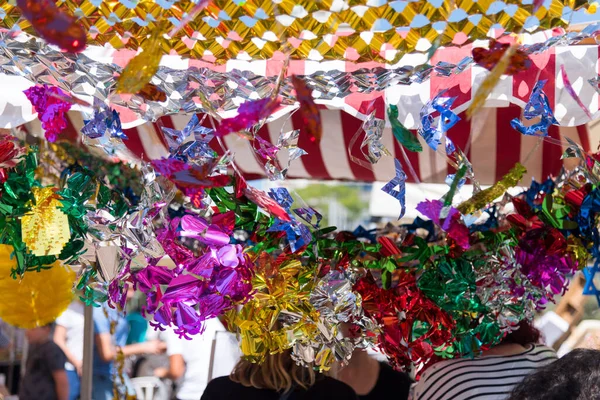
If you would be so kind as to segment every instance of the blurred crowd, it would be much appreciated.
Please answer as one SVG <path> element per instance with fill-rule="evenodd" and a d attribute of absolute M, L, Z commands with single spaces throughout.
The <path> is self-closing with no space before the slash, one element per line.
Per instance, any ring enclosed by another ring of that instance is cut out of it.
<path fill-rule="evenodd" d="M 219 319 L 207 320 L 203 334 L 188 338 L 182 337 L 172 330 L 155 330 L 143 316 L 132 290 L 126 315 L 105 305 L 94 309 L 92 400 L 128 399 L 153 400 L 233 400 L 246 399 L 267 400 L 332 399 L 371 400 L 391 398 L 398 400 L 506 400 L 575 400 L 600 399 L 600 351 L 576 349 L 559 358 L 553 349 L 541 344 L 540 332 L 527 322 L 521 322 L 519 329 L 507 335 L 500 344 L 483 352 L 480 356 L 460 359 L 441 360 L 425 370 L 417 383 L 407 374 L 396 371 L 386 363 L 382 357 L 357 349 L 346 367 L 337 366 L 324 375 L 296 364 L 288 352 L 268 356 L 263 364 L 255 364 L 241 358 L 236 337 L 227 331 Z M 18 400 L 75 400 L 80 398 L 84 341 L 84 305 L 76 300 L 53 324 L 25 330 L 28 348 L 24 372 L 19 384 Z M 10 338 L 0 334 L 0 348 L 10 346 Z"/>

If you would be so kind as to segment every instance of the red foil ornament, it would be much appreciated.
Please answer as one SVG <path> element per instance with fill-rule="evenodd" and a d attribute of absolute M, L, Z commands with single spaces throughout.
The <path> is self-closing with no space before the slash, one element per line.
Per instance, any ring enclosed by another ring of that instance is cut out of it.
<path fill-rule="evenodd" d="M 454 320 L 421 292 L 417 285 L 415 276 L 407 272 L 397 271 L 398 284 L 389 290 L 380 288 L 370 274 L 361 279 L 352 288 L 361 295 L 365 314 L 369 317 L 375 319 L 381 327 L 381 333 L 378 338 L 378 344 L 380 348 L 388 357 L 392 365 L 396 368 L 408 368 L 412 365 L 427 364 L 436 359 L 434 348 L 451 345 L 452 341 L 452 336 L 451 332 L 455 325 Z M 417 338 L 412 329 L 421 323 L 425 323 L 428 327 L 426 331 Z"/>
<path fill-rule="evenodd" d="M 511 45 L 507 43 L 501 43 L 494 40 L 490 40 L 489 49 L 481 48 L 474 48 L 472 51 L 472 55 L 474 60 L 478 65 L 491 71 L 499 61 L 505 52 Z M 531 68 L 532 62 L 526 53 L 521 50 L 517 49 L 514 55 L 511 57 L 509 65 L 504 73 L 506 75 L 513 75 Z"/>
<path fill-rule="evenodd" d="M 86 32 L 82 25 L 78 23 L 75 17 L 66 13 L 58 7 L 53 0 L 17 0 L 17 5 L 20 9 L 23 15 L 31 24 L 40 37 L 49 43 L 55 45 L 68 52 L 72 52 L 77 53 L 83 51 L 86 47 Z"/>
<path fill-rule="evenodd" d="M 319 110 L 312 97 L 312 89 L 309 88 L 304 80 L 294 75 L 292 78 L 292 83 L 296 92 L 296 97 L 300 105 L 298 112 L 302 119 L 302 130 L 310 135 L 310 140 L 317 143 L 320 143 L 322 136 L 322 124 Z"/>

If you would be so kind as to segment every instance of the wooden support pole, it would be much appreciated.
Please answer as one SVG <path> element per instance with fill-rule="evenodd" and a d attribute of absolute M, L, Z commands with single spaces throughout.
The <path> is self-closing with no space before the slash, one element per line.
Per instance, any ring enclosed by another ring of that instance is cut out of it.
<path fill-rule="evenodd" d="M 93 365 L 93 344 L 94 336 L 93 313 L 93 307 L 87 304 L 84 309 L 84 336 L 83 351 L 82 370 L 81 383 L 80 400 L 92 400 L 92 387 Z"/>

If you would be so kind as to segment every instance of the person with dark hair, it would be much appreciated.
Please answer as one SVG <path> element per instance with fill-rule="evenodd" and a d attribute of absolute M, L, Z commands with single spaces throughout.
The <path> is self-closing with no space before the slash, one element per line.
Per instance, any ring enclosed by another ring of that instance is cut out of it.
<path fill-rule="evenodd" d="M 290 356 L 290 350 L 279 354 L 268 355 L 263 363 L 253 363 L 243 358 L 239 361 L 230 376 L 217 378 L 209 382 L 200 400 L 305 400 L 357 400 L 357 396 L 351 387 L 340 381 L 316 372 L 309 368 L 297 365 Z"/>
<path fill-rule="evenodd" d="M 20 400 L 67 400 L 69 395 L 69 385 L 65 365 L 67 359 L 60 347 L 51 340 L 52 324 L 25 330 L 26 337 L 30 346 L 27 357 L 25 373 L 20 384 L 19 397 Z"/>
<path fill-rule="evenodd" d="M 384 362 L 380 362 L 371 356 L 364 350 L 360 349 L 356 349 L 353 353 L 348 365 L 340 369 L 337 375 L 338 379 L 352 387 L 358 395 L 359 400 L 371 400 L 386 399 L 407 400 L 412 382 L 408 374 L 394 370 L 390 365 Z"/>
<path fill-rule="evenodd" d="M 434 364 L 425 371 L 414 389 L 413 400 L 496 400 L 505 399 L 516 385 L 520 383 L 525 377 L 536 370 L 556 360 L 556 353 L 551 348 L 538 344 L 541 335 L 529 322 L 521 321 L 518 329 L 505 336 L 501 343 L 482 353 L 480 357 L 445 360 Z"/>
<path fill-rule="evenodd" d="M 525 378 L 512 392 L 508 400 L 595 400 L 600 399 L 600 351 L 589 349 L 576 349 L 554 362 L 539 369 Z"/>

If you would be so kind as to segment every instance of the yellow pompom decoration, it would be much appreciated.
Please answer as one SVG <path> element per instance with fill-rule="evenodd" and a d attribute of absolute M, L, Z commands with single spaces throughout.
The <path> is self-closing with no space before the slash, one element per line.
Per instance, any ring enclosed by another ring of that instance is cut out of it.
<path fill-rule="evenodd" d="M 42 270 L 38 272 L 26 272 L 23 277 L 11 278 L 11 270 L 16 267 L 16 260 L 10 258 L 13 251 L 12 245 L 0 245 L 0 318 L 13 326 L 26 329 L 45 325 L 54 321 L 66 309 L 73 299 L 72 287 L 76 276 L 70 268 L 57 262 L 51 268 Z"/>
<path fill-rule="evenodd" d="M 22 217 L 22 233 L 23 241 L 27 246 L 30 252 L 39 257 L 50 255 L 58 256 L 69 241 L 71 237 L 68 218 L 66 214 L 59 208 L 62 204 L 59 196 L 55 193 L 54 189 L 49 187 L 43 188 L 34 187 L 32 190 L 35 199 L 35 203 L 29 212 Z"/>

